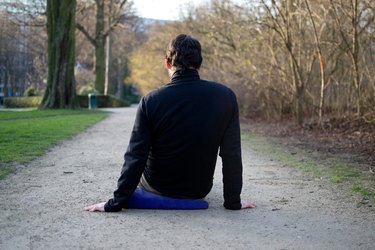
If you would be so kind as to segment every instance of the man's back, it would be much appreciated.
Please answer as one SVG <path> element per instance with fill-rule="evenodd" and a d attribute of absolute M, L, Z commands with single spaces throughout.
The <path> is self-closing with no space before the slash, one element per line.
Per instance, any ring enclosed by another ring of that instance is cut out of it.
<path fill-rule="evenodd" d="M 229 88 L 217 83 L 200 80 L 197 71 L 188 69 L 182 72 L 178 71 L 173 75 L 171 83 L 152 92 L 146 96 L 141 104 L 147 119 L 145 126 L 149 127 L 151 134 L 150 152 L 144 174 L 147 181 L 154 189 L 167 196 L 178 197 L 201 198 L 207 195 L 212 186 L 212 180 L 218 151 L 231 120 L 238 112 L 235 96 Z M 238 166 L 238 171 L 242 170 Z"/>

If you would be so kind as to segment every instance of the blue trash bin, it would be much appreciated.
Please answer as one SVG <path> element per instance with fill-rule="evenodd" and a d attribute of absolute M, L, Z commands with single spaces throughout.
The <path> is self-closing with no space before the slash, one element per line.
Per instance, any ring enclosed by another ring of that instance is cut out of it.
<path fill-rule="evenodd" d="M 95 93 L 92 93 L 88 94 L 88 102 L 89 102 L 88 104 L 89 110 L 95 109 L 97 106 L 96 95 Z"/>

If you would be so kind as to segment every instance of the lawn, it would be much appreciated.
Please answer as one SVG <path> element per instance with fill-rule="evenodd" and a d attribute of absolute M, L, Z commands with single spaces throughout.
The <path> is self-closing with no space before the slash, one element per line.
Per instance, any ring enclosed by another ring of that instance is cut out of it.
<path fill-rule="evenodd" d="M 43 154 L 46 149 L 76 134 L 95 123 L 106 117 L 107 113 L 99 111 L 73 110 L 35 110 L 31 111 L 18 112 L 4 111 L 0 111 L 0 178 L 4 176 L 11 171 L 11 166 L 16 162 L 24 164 Z"/>

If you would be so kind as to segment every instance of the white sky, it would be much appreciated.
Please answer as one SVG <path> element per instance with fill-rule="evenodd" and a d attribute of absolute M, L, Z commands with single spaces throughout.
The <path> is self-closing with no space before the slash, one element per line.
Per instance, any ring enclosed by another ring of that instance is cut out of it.
<path fill-rule="evenodd" d="M 180 16 L 180 8 L 186 6 L 186 4 L 192 4 L 197 7 L 201 3 L 207 2 L 207 0 L 133 0 L 134 6 L 137 10 L 138 15 L 142 17 L 149 18 L 167 20 L 177 20 Z"/>

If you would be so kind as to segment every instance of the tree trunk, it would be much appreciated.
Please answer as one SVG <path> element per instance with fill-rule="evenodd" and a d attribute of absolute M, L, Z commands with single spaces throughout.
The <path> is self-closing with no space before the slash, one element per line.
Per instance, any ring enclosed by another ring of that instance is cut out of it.
<path fill-rule="evenodd" d="M 323 123 L 322 122 L 323 113 L 324 105 L 324 97 L 325 81 L 324 63 L 322 53 L 320 47 L 318 52 L 319 54 L 320 73 L 321 78 L 320 93 L 319 110 L 319 124 Z"/>
<path fill-rule="evenodd" d="M 316 46 L 318 54 L 319 59 L 320 71 L 320 80 L 321 84 L 320 85 L 320 91 L 319 110 L 319 124 L 323 123 L 322 122 L 323 111 L 324 105 L 324 89 L 326 84 L 325 83 L 325 79 L 324 64 L 322 50 L 320 41 L 313 16 L 309 5 L 309 1 L 305 0 L 305 2 L 309 15 L 313 28 Z"/>
<path fill-rule="evenodd" d="M 296 92 L 296 97 L 297 101 L 296 106 L 296 118 L 299 125 L 302 125 L 304 121 L 304 112 L 303 107 L 305 95 L 305 92 L 304 85 L 297 85 Z"/>
<path fill-rule="evenodd" d="M 111 72 L 111 63 L 112 57 L 111 59 L 112 53 L 112 38 L 111 34 L 109 34 L 106 39 L 107 41 L 107 46 L 106 61 L 105 70 L 106 68 L 105 76 L 105 80 L 104 95 L 109 95 L 107 94 L 112 93 L 111 88 L 111 80 L 110 76 Z"/>
<path fill-rule="evenodd" d="M 110 80 L 111 69 L 112 51 L 112 37 L 111 32 L 108 32 L 108 34 L 106 38 L 107 48 L 106 58 L 105 73 L 105 80 L 104 95 L 108 95 L 110 91 L 111 87 Z M 111 25 L 112 23 L 112 13 L 113 1 L 111 0 L 108 6 L 108 13 L 109 11 L 108 20 L 108 24 Z"/>
<path fill-rule="evenodd" d="M 97 0 L 96 3 L 97 10 L 96 15 L 96 33 L 95 37 L 96 42 L 95 49 L 96 62 L 95 67 L 95 72 L 96 76 L 95 83 L 96 90 L 100 93 L 104 93 L 105 71 L 106 73 L 105 66 L 105 45 L 106 41 L 104 33 L 105 26 L 104 19 L 104 0 Z"/>
<path fill-rule="evenodd" d="M 304 94 L 305 88 L 300 66 L 300 49 L 296 51 L 295 46 L 298 44 L 294 42 L 294 37 L 292 34 L 292 23 L 299 24 L 297 29 L 301 31 L 300 22 L 294 14 L 296 10 L 296 6 L 299 2 L 292 0 L 286 2 L 286 6 L 287 10 L 286 15 L 286 34 L 287 34 L 286 38 L 285 45 L 289 53 L 291 68 L 293 75 L 293 79 L 295 90 L 295 109 L 296 119 L 299 125 L 302 125 L 304 121 L 304 112 L 303 107 L 304 99 L 305 95 Z"/>
<path fill-rule="evenodd" d="M 361 118 L 363 110 L 362 99 L 362 85 L 360 77 L 359 58 L 359 41 L 360 31 L 358 30 L 360 23 L 360 19 L 361 15 L 358 9 L 359 7 L 359 0 L 352 0 L 350 1 L 347 13 L 349 13 L 351 26 L 351 33 L 346 30 L 341 24 L 342 23 L 340 19 L 333 0 L 330 1 L 334 16 L 342 39 L 345 45 L 344 51 L 350 56 L 352 65 L 352 84 L 355 90 L 355 97 L 356 115 Z M 348 32 L 351 36 L 351 41 L 349 41 L 347 37 Z M 343 8 L 345 7 L 341 2 L 341 7 Z"/>
<path fill-rule="evenodd" d="M 354 73 L 353 80 L 353 84 L 355 88 L 356 92 L 356 105 L 357 111 L 356 113 L 358 117 L 362 117 L 361 87 L 361 83 L 358 63 L 359 65 L 359 46 L 358 35 L 359 37 L 358 30 L 359 21 L 358 6 L 358 0 L 354 0 L 354 2 L 352 2 L 352 26 L 353 24 L 352 31 L 352 59 L 353 75 Z"/>
<path fill-rule="evenodd" d="M 75 15 L 76 1 L 74 0 L 69 1 L 59 0 L 47 0 L 47 22 L 48 44 L 48 75 L 47 86 L 41 106 L 43 108 L 76 108 L 77 103 L 74 74 L 75 58 Z"/>
<path fill-rule="evenodd" d="M 358 64 L 358 59 L 356 58 L 354 59 L 353 59 L 352 67 L 353 69 L 353 83 L 355 91 L 356 107 L 356 114 L 359 118 L 360 117 L 363 115 L 362 112 L 362 103 L 361 96 L 362 98 L 361 87 L 360 78 Z M 354 58 L 354 56 L 352 57 Z"/>

